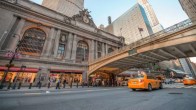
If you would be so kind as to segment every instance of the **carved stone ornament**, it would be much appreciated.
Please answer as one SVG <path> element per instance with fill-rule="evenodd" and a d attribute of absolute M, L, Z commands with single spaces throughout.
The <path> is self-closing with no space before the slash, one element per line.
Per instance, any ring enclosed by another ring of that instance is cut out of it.
<path fill-rule="evenodd" d="M 96 27 L 95 23 L 94 23 L 89 11 L 87 10 L 89 9 L 85 9 L 81 11 L 80 10 L 79 14 L 73 16 L 72 18 L 77 21 L 83 22 L 93 27 Z"/>
<path fill-rule="evenodd" d="M 64 16 L 64 20 L 65 22 L 70 24 L 71 22 L 71 18 L 70 18 L 66 16 Z"/>
<path fill-rule="evenodd" d="M 66 40 L 66 38 L 64 34 L 61 38 L 61 42 L 65 42 Z"/>

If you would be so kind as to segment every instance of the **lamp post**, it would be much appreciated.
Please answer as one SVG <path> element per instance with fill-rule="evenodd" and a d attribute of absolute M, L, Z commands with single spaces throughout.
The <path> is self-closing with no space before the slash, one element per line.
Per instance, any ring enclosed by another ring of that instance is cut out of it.
<path fill-rule="evenodd" d="M 3 89 L 6 77 L 7 77 L 7 75 L 10 70 L 10 68 L 14 65 L 12 64 L 15 59 L 19 46 L 20 48 L 21 43 L 20 39 L 20 35 L 16 34 L 14 34 L 14 36 L 12 37 L 14 37 L 18 36 L 19 38 L 19 40 L 13 55 L 9 62 L 9 64 L 7 66 L 8 68 L 5 72 L 1 82 L 0 83 L 0 89 Z"/>

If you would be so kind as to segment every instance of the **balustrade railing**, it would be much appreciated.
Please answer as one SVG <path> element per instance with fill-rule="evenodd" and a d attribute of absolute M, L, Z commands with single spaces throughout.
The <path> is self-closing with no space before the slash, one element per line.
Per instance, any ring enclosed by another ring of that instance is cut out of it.
<path fill-rule="evenodd" d="M 176 32 L 186 28 L 192 25 L 193 23 L 193 18 L 192 21 L 189 19 L 186 20 L 181 22 L 170 27 L 156 33 L 144 38 L 137 41 L 121 48 L 114 51 L 108 54 L 107 55 L 94 60 L 91 60 L 89 63 L 89 64 L 98 62 L 102 60 L 107 59 L 107 58 L 112 57 L 119 54 L 120 53 L 122 53 L 132 49 L 134 49 L 134 48 L 146 43 L 153 41 L 157 39 L 162 38 L 168 35 Z M 196 22 L 196 19 L 194 19 L 194 22 Z"/>

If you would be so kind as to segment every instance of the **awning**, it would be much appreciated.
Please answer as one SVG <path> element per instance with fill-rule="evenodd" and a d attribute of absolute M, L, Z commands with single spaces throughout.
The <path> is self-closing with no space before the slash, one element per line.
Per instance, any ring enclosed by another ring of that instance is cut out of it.
<path fill-rule="evenodd" d="M 61 70 L 55 69 L 51 69 L 50 72 L 53 73 L 73 73 L 82 74 L 83 72 L 84 71 L 78 70 Z"/>
<path fill-rule="evenodd" d="M 40 70 L 36 68 L 26 68 L 22 70 L 22 72 L 31 72 L 36 73 Z M 21 69 L 20 67 L 11 67 L 9 71 L 12 72 L 21 72 Z M 7 67 L 0 66 L 0 71 L 5 71 L 9 68 Z"/>

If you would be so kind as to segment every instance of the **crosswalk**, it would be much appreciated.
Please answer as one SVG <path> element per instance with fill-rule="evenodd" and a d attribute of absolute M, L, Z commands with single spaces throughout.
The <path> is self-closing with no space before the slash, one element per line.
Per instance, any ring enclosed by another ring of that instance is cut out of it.
<path fill-rule="evenodd" d="M 178 84 L 165 84 L 164 83 L 163 88 L 188 88 L 186 89 L 191 88 L 189 89 L 193 88 L 196 88 L 196 85 L 185 85 L 181 83 L 176 83 Z"/>

